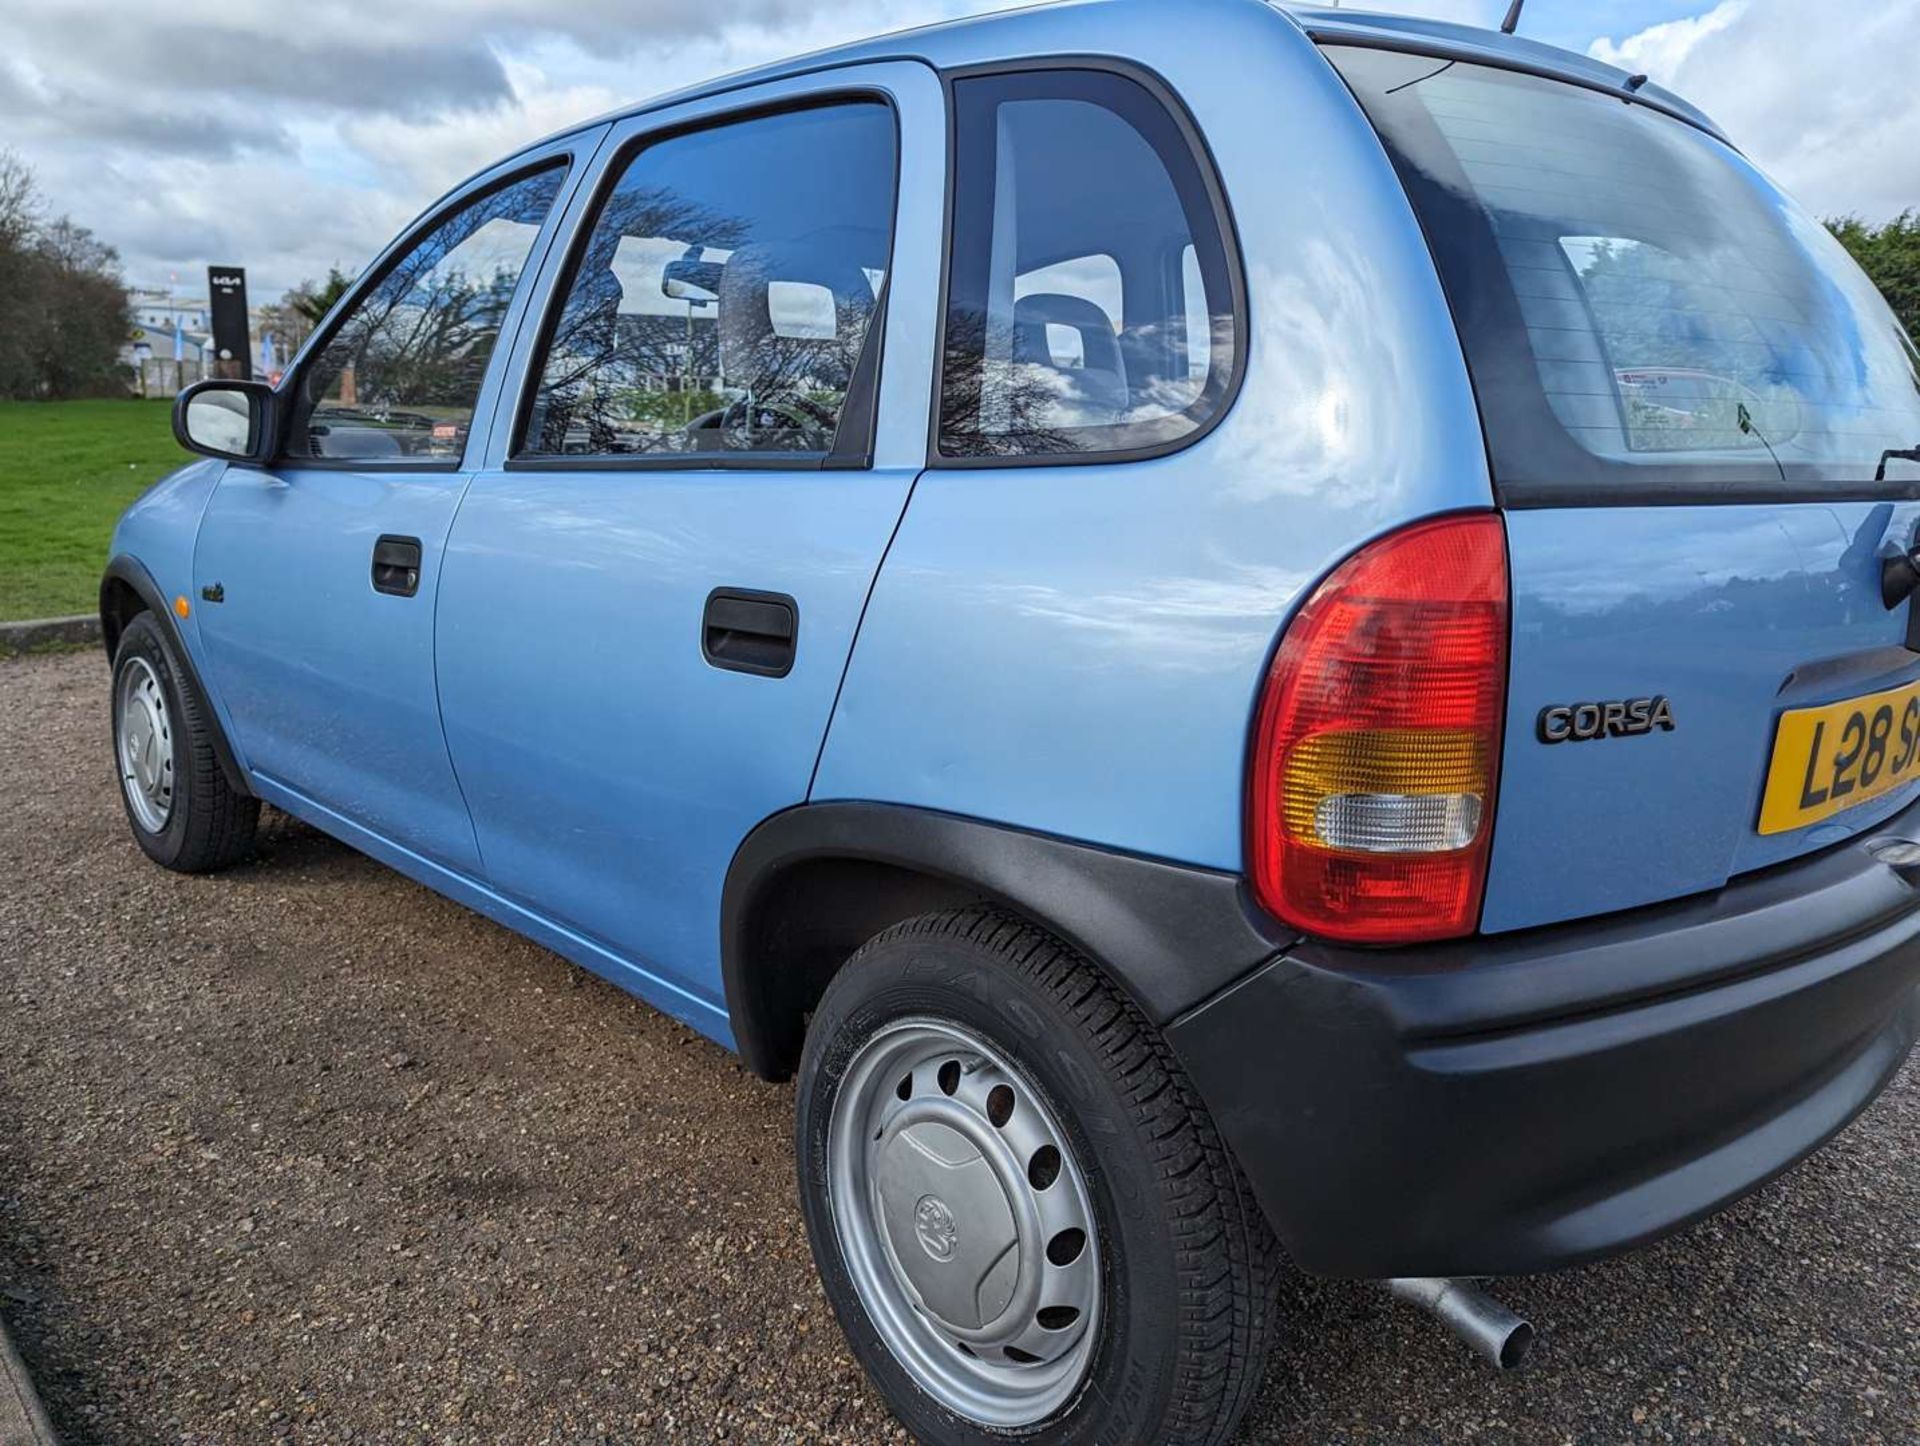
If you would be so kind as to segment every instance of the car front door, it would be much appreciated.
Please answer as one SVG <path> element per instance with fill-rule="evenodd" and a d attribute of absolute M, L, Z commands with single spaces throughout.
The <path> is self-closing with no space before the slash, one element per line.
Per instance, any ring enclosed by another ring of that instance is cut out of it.
<path fill-rule="evenodd" d="M 495 889 L 566 931 L 570 952 L 713 1035 L 728 1035 L 718 965 L 718 909 L 727 864 L 744 836 L 767 815 L 804 801 L 867 592 L 925 455 L 944 177 L 944 103 L 934 71 L 901 61 L 780 82 L 617 123 L 567 225 L 576 242 L 550 256 L 539 287 L 546 319 L 523 327 L 511 369 L 521 405 L 502 409 L 448 544 L 436 636 L 448 745 Z"/>
<path fill-rule="evenodd" d="M 463 465 L 471 437 L 486 435 L 495 340 L 514 323 L 530 279 L 561 213 L 577 162 L 583 165 L 602 129 L 522 158 L 479 180 L 389 249 L 348 304 L 337 309 L 290 376 L 278 458 L 265 467 L 230 466 L 209 502 L 196 543 L 194 578 L 212 682 L 229 711 L 238 744 L 264 797 L 338 830 L 342 822 L 464 873 L 481 871 L 471 825 L 446 753 L 434 681 L 432 628 L 444 544 L 470 474 Z"/>

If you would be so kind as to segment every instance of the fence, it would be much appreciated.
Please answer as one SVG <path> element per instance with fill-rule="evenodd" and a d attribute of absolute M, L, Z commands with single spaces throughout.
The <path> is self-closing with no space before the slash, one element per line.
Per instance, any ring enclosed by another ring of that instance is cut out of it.
<path fill-rule="evenodd" d="M 190 384 L 212 375 L 211 369 L 202 361 L 176 361 L 170 358 L 148 357 L 138 361 L 133 370 L 133 386 L 138 395 L 147 398 L 170 398 Z"/>

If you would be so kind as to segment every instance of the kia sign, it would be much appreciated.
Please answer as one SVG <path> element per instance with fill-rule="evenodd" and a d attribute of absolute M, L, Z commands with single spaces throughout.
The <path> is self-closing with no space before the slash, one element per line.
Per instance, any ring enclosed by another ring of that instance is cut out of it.
<path fill-rule="evenodd" d="M 244 269 L 237 267 L 216 267 L 208 269 L 212 333 L 216 362 L 215 373 L 223 379 L 251 380 L 251 346 Z"/>

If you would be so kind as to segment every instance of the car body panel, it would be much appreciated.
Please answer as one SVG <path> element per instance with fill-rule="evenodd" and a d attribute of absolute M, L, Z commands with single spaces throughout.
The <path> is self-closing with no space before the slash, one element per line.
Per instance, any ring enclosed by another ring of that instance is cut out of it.
<path fill-rule="evenodd" d="M 201 459 L 188 463 L 157 481 L 126 508 L 115 525 L 108 556 L 128 555 L 139 559 L 168 600 L 191 592 L 193 551 L 202 513 L 228 465 L 216 459 Z M 197 650 L 197 629 L 182 628 L 183 636 L 194 638 Z"/>
<path fill-rule="evenodd" d="M 314 799 L 396 844 L 475 875 L 483 870 L 468 810 L 447 756 L 435 672 L 433 627 L 444 545 L 470 476 L 455 465 L 365 466 L 283 457 L 266 466 L 228 467 L 204 512 L 195 549 L 193 580 L 207 656 L 206 677 L 223 699 L 232 736 L 255 774 Z M 375 592 L 371 578 L 374 547 L 384 535 L 418 540 L 421 557 L 418 590 L 409 597 Z M 502 326 L 508 337 L 526 305 L 531 275 L 556 233 L 567 195 L 583 168 L 576 159 L 537 237 Z M 447 200 L 449 207 L 531 165 L 566 160 L 575 146 L 564 144 L 489 170 Z M 483 382 L 468 442 L 488 424 L 483 409 L 496 387 Z M 502 360 L 497 351 L 488 372 L 496 380 Z"/>
<path fill-rule="evenodd" d="M 481 869 L 467 809 L 447 759 L 434 676 L 432 625 L 444 543 L 467 479 L 461 473 L 402 474 L 279 466 L 229 469 L 201 525 L 195 588 L 219 589 L 224 601 L 200 604 L 210 680 L 226 704 L 232 728 L 254 774 L 319 799 L 381 836 L 468 872 Z M 369 584 L 373 549 L 384 534 L 419 538 L 422 552 L 419 593 L 407 598 L 376 593 Z"/>
<path fill-rule="evenodd" d="M 923 64 L 871 65 L 795 79 L 617 124 L 602 157 L 611 165 L 634 139 L 691 122 L 823 95 L 884 93 L 896 109 L 902 142 L 895 244 L 887 310 L 880 428 L 873 469 L 506 466 L 510 426 L 498 425 L 452 534 L 441 600 L 437 661 L 447 738 L 495 888 L 539 907 L 713 1006 L 723 1002 L 717 921 L 728 861 L 754 824 L 805 799 L 857 623 L 924 454 L 944 177 L 944 106 L 938 78 Z M 709 592 L 723 586 L 787 595 L 798 604 L 799 640 L 792 672 L 777 679 L 715 668 L 701 656 L 701 612 Z M 515 346 L 510 387 L 517 396 L 540 339 L 529 326 Z M 565 260 L 557 250 L 539 283 L 543 297 L 555 284 Z M 573 211 L 584 218 L 597 185 L 590 180 Z"/>
<path fill-rule="evenodd" d="M 1912 537 L 1920 503 L 1833 502 L 1701 507 L 1538 509 L 1509 513 L 1514 635 L 1506 740 L 1483 929 L 1500 931 L 1597 914 L 1717 888 L 1732 877 L 1869 830 L 1914 799 L 1914 783 L 1804 830 L 1763 837 L 1755 829 L 1777 719 L 1782 711 L 1865 694 L 1920 676 L 1920 658 L 1905 649 L 1906 610 L 1888 611 L 1879 595 L 1880 551 L 1886 539 Z M 1546 745 L 1536 731 L 1540 711 L 1554 704 L 1655 697 L 1671 700 L 1673 730 Z"/>
<path fill-rule="evenodd" d="M 1317 579 L 1364 540 L 1427 514 L 1492 505 L 1484 449 L 1452 322 L 1407 198 L 1354 99 L 1300 29 L 1260 5 L 1201 5 L 1211 39 L 1207 47 L 1168 47 L 1149 6 L 1033 11 L 1031 25 L 1009 27 L 1008 43 L 1124 56 L 1154 70 L 1182 97 L 1219 165 L 1245 271 L 1250 349 L 1239 396 L 1218 426 L 1191 448 L 1153 461 L 1061 467 L 936 468 L 921 478 L 864 622 L 812 796 L 913 803 L 1212 868 L 1240 870 L 1246 739 L 1266 660 L 1284 620 Z M 1273 134 L 1313 134 L 1315 145 L 1275 149 Z M 1237 123 L 1254 107 L 1261 127 Z"/>
<path fill-rule="evenodd" d="M 203 459 L 188 463 L 158 481 L 131 504 L 117 521 L 109 547 L 109 560 L 127 558 L 136 561 L 152 579 L 162 606 L 171 606 L 177 598 L 187 597 L 187 616 L 175 615 L 175 631 L 196 672 L 204 678 L 207 658 L 199 627 L 199 608 L 193 580 L 194 549 L 202 515 L 228 465 L 220 460 Z M 235 732 L 224 696 L 218 688 L 205 689 L 236 762 L 244 768 L 245 756 L 233 742 Z"/>

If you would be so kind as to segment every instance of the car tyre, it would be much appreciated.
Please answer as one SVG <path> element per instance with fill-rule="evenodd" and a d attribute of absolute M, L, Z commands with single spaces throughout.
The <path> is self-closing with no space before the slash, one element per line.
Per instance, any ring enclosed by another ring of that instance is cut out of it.
<path fill-rule="evenodd" d="M 136 841 L 149 858 L 170 870 L 187 873 L 211 872 L 243 860 L 252 853 L 260 806 L 258 800 L 231 788 L 214 747 L 210 709 L 177 657 L 161 626 L 150 613 L 141 613 L 125 626 L 114 655 L 112 695 L 113 752 L 122 801 Z"/>
<path fill-rule="evenodd" d="M 982 906 L 922 916 L 887 929 L 859 949 L 831 981 L 812 1020 L 798 1080 L 796 1135 L 801 1203 L 819 1273 L 848 1342 L 899 1418 L 919 1440 L 941 1443 L 1217 1443 L 1227 1440 L 1259 1382 L 1275 1311 L 1278 1252 L 1258 1204 L 1162 1035 L 1097 966 L 1028 922 Z"/>

